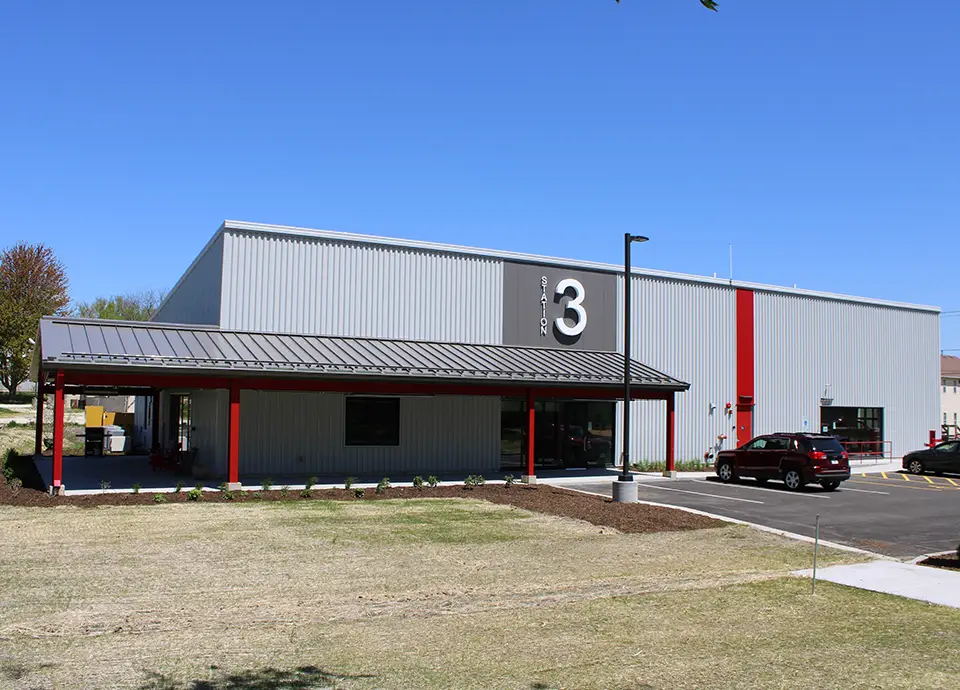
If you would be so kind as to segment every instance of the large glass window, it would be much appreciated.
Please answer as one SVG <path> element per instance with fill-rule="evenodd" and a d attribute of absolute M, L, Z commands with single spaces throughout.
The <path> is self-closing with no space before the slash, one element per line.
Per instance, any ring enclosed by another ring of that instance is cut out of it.
<path fill-rule="evenodd" d="M 850 453 L 879 454 L 883 452 L 883 408 L 871 408 L 837 407 L 829 406 L 821 408 L 821 429 L 823 433 L 836 437 Z"/>
<path fill-rule="evenodd" d="M 399 446 L 400 412 L 400 398 L 384 398 L 347 396 L 345 400 L 345 445 L 350 446 Z"/>
<path fill-rule="evenodd" d="M 615 403 L 604 401 L 547 400 L 535 402 L 535 466 L 543 468 L 603 466 L 612 464 L 615 433 Z M 527 417 L 524 400 L 504 398 L 501 407 L 501 468 L 505 470 L 525 467 L 527 449 L 526 445 Z"/>

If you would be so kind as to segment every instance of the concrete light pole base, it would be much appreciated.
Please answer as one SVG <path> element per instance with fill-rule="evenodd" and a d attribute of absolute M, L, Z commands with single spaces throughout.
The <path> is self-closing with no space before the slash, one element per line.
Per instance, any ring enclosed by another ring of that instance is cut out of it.
<path fill-rule="evenodd" d="M 226 489 L 229 491 L 240 491 L 243 485 L 239 482 L 231 482 L 233 483 L 228 482 L 226 485 Z"/>
<path fill-rule="evenodd" d="M 677 479 L 679 474 L 675 471 L 663 471 L 662 476 L 668 478 Z"/>
<path fill-rule="evenodd" d="M 533 485 L 537 484 L 537 479 L 536 475 L 521 475 L 521 482 L 525 484 L 529 484 Z"/>
<path fill-rule="evenodd" d="M 616 502 L 630 503 L 637 502 L 638 498 L 637 482 L 633 481 L 620 481 L 618 480 L 613 482 L 613 501 Z"/>
<path fill-rule="evenodd" d="M 65 486 L 61 484 L 59 487 L 55 487 L 51 486 L 48 489 L 49 494 L 52 496 L 66 496 L 66 491 Z"/>

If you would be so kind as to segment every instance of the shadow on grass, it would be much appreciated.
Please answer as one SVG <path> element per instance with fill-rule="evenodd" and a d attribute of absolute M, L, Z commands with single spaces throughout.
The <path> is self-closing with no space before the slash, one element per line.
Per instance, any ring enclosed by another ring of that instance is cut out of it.
<path fill-rule="evenodd" d="M 154 672 L 147 672 L 147 680 L 140 686 L 140 690 L 309 690 L 316 688 L 335 688 L 340 681 L 376 678 L 370 674 L 352 675 L 340 674 L 310 666 L 305 666 L 290 670 L 281 670 L 270 668 L 243 671 L 202 680 L 195 680 L 184 682 L 174 681 L 166 675 Z M 218 666 L 210 666 L 211 676 L 216 676 L 220 670 Z"/>

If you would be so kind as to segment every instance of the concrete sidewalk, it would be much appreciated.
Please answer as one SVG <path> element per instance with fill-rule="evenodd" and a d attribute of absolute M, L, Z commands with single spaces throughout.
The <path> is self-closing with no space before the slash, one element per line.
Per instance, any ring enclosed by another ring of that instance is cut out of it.
<path fill-rule="evenodd" d="M 889 561 L 875 561 L 867 563 L 827 567 L 817 571 L 817 579 L 844 585 L 952 607 L 960 608 L 960 572 L 905 563 Z M 798 576 L 809 577 L 813 574 L 810 569 L 793 573 Z"/>

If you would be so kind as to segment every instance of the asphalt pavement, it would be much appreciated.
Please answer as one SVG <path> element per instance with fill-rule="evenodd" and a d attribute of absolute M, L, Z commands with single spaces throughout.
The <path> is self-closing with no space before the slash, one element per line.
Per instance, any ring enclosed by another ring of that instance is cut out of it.
<path fill-rule="evenodd" d="M 955 549 L 960 541 L 960 476 L 941 477 L 908 475 L 897 472 L 856 474 L 831 493 L 815 484 L 797 492 L 788 491 L 781 483 L 772 481 L 763 486 L 752 480 L 745 479 L 736 484 L 723 485 L 716 477 L 674 480 L 666 479 L 645 479 L 638 482 L 639 500 L 686 507 L 808 536 L 814 536 L 816 516 L 820 514 L 820 538 L 902 559 Z M 564 481 L 561 486 L 608 496 L 612 495 L 612 480 L 586 478 L 582 481 Z"/>

